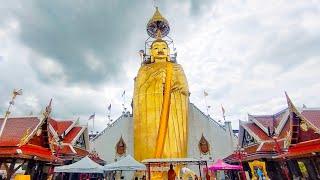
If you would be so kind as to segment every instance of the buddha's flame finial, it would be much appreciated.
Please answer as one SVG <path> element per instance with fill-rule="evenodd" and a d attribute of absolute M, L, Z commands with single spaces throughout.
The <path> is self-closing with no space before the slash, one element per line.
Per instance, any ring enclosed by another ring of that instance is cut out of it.
<path fill-rule="evenodd" d="M 157 40 L 161 40 L 162 39 L 162 35 L 160 30 L 157 30 L 156 37 Z"/>

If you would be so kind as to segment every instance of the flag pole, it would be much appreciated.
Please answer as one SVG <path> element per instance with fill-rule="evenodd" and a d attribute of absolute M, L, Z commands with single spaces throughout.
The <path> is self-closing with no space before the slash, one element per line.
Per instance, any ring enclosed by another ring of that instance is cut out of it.
<path fill-rule="evenodd" d="M 13 105 L 14 105 L 14 101 L 17 95 L 22 95 L 22 89 L 16 90 L 14 88 L 11 100 L 9 103 L 9 105 L 6 112 L 5 113 L 5 117 L 0 130 L 0 137 L 1 137 L 5 126 L 10 113 L 10 110 Z"/>
<path fill-rule="evenodd" d="M 125 89 L 122 94 L 123 102 L 122 107 L 123 105 L 123 113 L 126 113 L 125 100 Z"/>
<path fill-rule="evenodd" d="M 94 123 L 95 118 L 95 114 L 94 112 L 93 123 L 93 132 L 95 132 Z"/>
<path fill-rule="evenodd" d="M 111 116 L 111 102 L 108 107 L 108 110 L 107 117 L 110 122 Z"/>
<path fill-rule="evenodd" d="M 223 106 L 222 105 L 221 103 L 222 113 L 224 121 L 225 123 L 226 121 L 225 116 L 226 118 L 225 114 L 225 110 Z"/>
<path fill-rule="evenodd" d="M 204 90 L 203 94 L 204 92 L 204 99 L 207 112 L 207 115 L 209 115 L 209 106 L 207 105 L 207 101 L 206 96 L 208 96 L 208 93 Z"/>

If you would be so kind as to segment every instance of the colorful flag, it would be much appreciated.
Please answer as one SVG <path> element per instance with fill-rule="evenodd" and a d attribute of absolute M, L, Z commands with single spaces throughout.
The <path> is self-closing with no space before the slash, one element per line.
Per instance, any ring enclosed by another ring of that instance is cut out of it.
<path fill-rule="evenodd" d="M 204 90 L 203 94 L 204 92 L 204 96 L 208 96 L 208 93 Z"/>
<path fill-rule="evenodd" d="M 111 104 L 109 104 L 108 109 L 109 112 L 111 109 Z"/>
<path fill-rule="evenodd" d="M 95 113 L 93 113 L 89 118 L 88 120 L 94 119 L 95 117 Z"/>

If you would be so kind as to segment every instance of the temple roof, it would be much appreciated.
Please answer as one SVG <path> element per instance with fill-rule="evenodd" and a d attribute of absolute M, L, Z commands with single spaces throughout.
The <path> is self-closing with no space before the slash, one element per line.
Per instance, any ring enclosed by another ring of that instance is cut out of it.
<path fill-rule="evenodd" d="M 8 118 L 2 135 L 0 138 L 0 157 L 11 157 L 23 159 L 31 159 L 35 158 L 38 160 L 52 162 L 58 159 L 53 155 L 51 150 L 46 142 L 48 142 L 48 135 L 45 133 L 49 133 L 44 129 L 42 129 L 42 125 L 46 122 L 45 119 L 41 120 L 37 117 L 15 117 L 11 118 Z M 0 125 L 2 125 L 4 119 L 0 117 Z"/>
<path fill-rule="evenodd" d="M 84 127 L 79 127 L 75 126 L 77 127 L 73 127 L 64 138 L 63 142 L 66 143 L 72 143 L 72 141 L 76 140 L 76 139 L 79 135 L 79 134 L 83 128 Z"/>
<path fill-rule="evenodd" d="M 4 129 L 2 136 L 0 138 L 0 147 L 3 146 L 18 146 L 22 139 L 23 138 L 31 134 L 37 127 L 40 123 L 40 119 L 37 117 L 18 117 L 14 118 L 8 118 L 7 122 Z M 2 124 L 4 119 L 5 118 L 0 118 L 0 128 Z"/>
<path fill-rule="evenodd" d="M 50 124 L 55 130 L 59 136 L 63 134 L 73 123 L 73 121 L 69 120 L 56 120 L 52 118 L 50 118 L 49 121 Z"/>
<path fill-rule="evenodd" d="M 52 153 L 51 149 L 44 145 L 41 138 L 36 135 L 38 130 L 42 130 L 42 124 L 47 121 L 41 121 L 39 117 L 34 116 L 32 117 L 16 117 L 8 118 L 7 122 L 4 129 L 2 136 L 0 138 L 0 156 L 10 157 L 9 156 L 25 158 L 31 158 L 35 156 L 42 160 L 47 161 L 51 161 L 55 159 Z M 87 155 L 89 151 L 74 146 L 76 141 L 86 128 L 85 126 L 80 126 L 76 125 L 76 121 L 72 121 L 68 120 L 65 121 L 61 120 L 56 120 L 50 117 L 49 121 L 49 126 L 53 128 L 49 129 L 49 139 L 51 139 L 51 143 L 56 144 L 59 142 L 62 137 L 62 144 L 58 149 L 56 145 L 52 147 L 61 154 L 71 155 L 79 157 L 83 157 Z M 2 124 L 4 119 L 0 117 L 0 128 Z M 44 138 L 48 138 L 46 135 L 40 135 Z M 41 133 L 47 133 L 47 131 L 41 131 Z M 22 154 L 17 155 L 18 152 Z"/>
<path fill-rule="evenodd" d="M 268 154 L 274 154 L 276 151 L 276 145 L 274 137 L 276 137 L 278 144 L 281 149 L 289 149 L 296 148 L 309 141 L 313 141 L 319 137 L 320 121 L 320 109 L 310 108 L 305 107 L 298 110 L 293 104 L 289 97 L 286 95 L 288 106 L 289 107 L 274 114 L 268 115 L 248 115 L 248 121 L 240 121 L 239 134 L 239 145 L 243 147 L 246 152 L 251 156 L 255 156 L 256 158 L 261 155 L 260 158 L 264 157 L 260 154 L 263 152 Z M 299 130 L 298 136 L 292 134 L 293 129 L 292 127 L 295 122 L 305 122 L 308 130 Z M 252 144 L 243 146 L 244 130 L 257 141 Z M 291 142 L 291 138 L 299 138 L 293 145 Z M 295 117 L 299 118 L 299 121 L 291 119 Z"/>
<path fill-rule="evenodd" d="M 314 107 L 314 109 L 310 108 L 311 109 L 307 108 L 304 108 L 301 113 L 304 117 L 310 121 L 313 125 L 319 129 L 320 129 L 320 107 L 319 109 L 315 109 Z"/>

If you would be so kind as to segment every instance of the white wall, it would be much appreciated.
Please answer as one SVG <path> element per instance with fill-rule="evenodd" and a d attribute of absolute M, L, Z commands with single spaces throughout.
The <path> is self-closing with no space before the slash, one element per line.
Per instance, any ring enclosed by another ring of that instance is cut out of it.
<path fill-rule="evenodd" d="M 188 143 L 188 157 L 193 158 L 209 160 L 210 162 L 210 156 L 212 160 L 221 159 L 231 154 L 233 150 L 232 144 L 230 136 L 229 128 L 226 129 L 209 117 L 207 116 L 196 107 L 195 107 L 191 102 L 189 106 L 189 110 Z M 107 161 L 107 163 L 114 162 L 115 158 L 117 158 L 116 153 L 116 145 L 122 134 L 122 136 L 127 146 L 127 154 L 133 155 L 133 118 L 128 116 L 128 117 L 121 116 L 119 119 L 114 122 L 112 126 L 108 127 L 95 139 L 91 143 L 91 149 L 95 149 L 103 160 Z M 210 145 L 210 154 L 205 156 L 200 154 L 198 144 L 202 134 L 206 138 Z M 234 136 L 234 140 L 236 140 Z"/>
<path fill-rule="evenodd" d="M 196 107 L 190 103 L 189 110 L 189 124 L 188 128 L 189 133 L 188 146 L 188 156 L 193 158 L 210 160 L 209 157 L 213 160 L 221 159 L 231 154 L 233 150 L 233 143 L 231 140 L 229 131 L 221 126 L 211 118 L 206 115 L 202 112 Z M 210 145 L 210 155 L 200 155 L 200 151 L 198 146 L 202 133 Z"/>
<path fill-rule="evenodd" d="M 113 122 L 112 126 L 108 127 L 97 136 L 100 136 L 96 138 L 91 141 L 91 146 L 89 147 L 93 150 L 94 148 L 98 153 L 100 157 L 101 158 L 109 163 L 116 161 L 114 160 L 120 158 L 116 156 L 116 145 L 119 140 L 121 136 L 126 144 L 127 148 L 126 150 L 126 154 L 129 154 L 133 156 L 133 118 L 130 116 L 125 117 L 123 114 L 121 117 L 114 122 Z"/>

